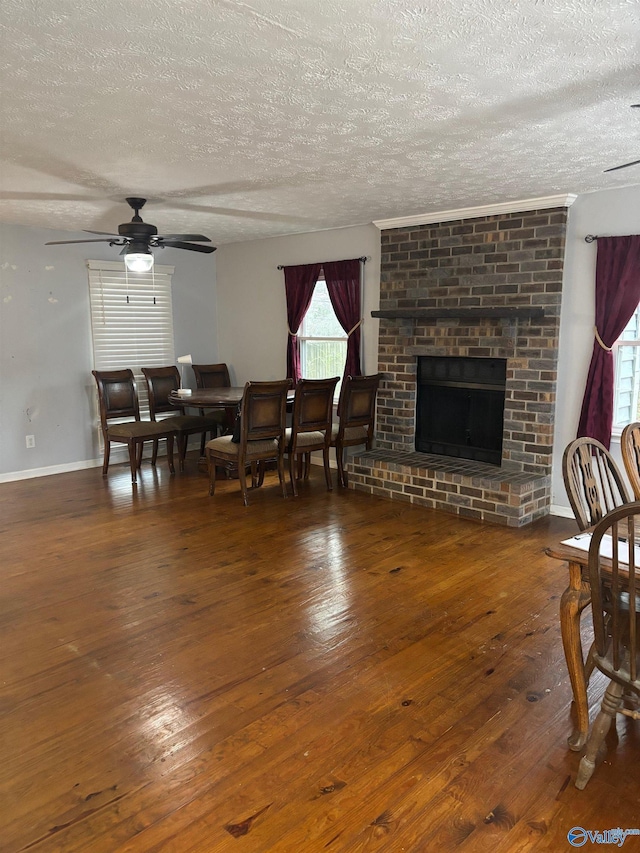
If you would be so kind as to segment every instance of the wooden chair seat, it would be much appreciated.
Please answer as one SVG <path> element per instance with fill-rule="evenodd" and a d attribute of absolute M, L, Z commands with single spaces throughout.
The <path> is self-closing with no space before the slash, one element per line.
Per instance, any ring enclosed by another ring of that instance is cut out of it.
<path fill-rule="evenodd" d="M 148 440 L 153 437 L 163 438 L 166 437 L 167 431 L 175 432 L 173 425 L 150 421 L 135 421 L 116 424 L 107 427 L 106 433 L 109 440 L 117 442 L 121 441 L 127 441 L 132 438 L 139 438 L 143 440 Z"/>
<path fill-rule="evenodd" d="M 352 427 L 346 427 L 343 432 L 345 443 L 358 444 L 366 443 L 368 436 L 368 428 L 364 426 L 356 426 Z M 339 424 L 334 424 L 332 427 L 331 437 L 332 445 L 334 445 L 338 437 L 340 428 Z"/>
<path fill-rule="evenodd" d="M 227 457 L 237 463 L 240 452 L 240 447 L 239 443 L 233 443 L 231 435 L 225 435 L 209 441 L 205 446 L 209 452 L 217 457 Z M 248 462 L 260 460 L 266 454 L 277 454 L 278 450 L 278 444 L 276 439 L 267 439 L 263 440 L 248 441 L 246 446 L 245 455 L 245 460 Z"/>
<path fill-rule="evenodd" d="M 325 438 L 324 434 L 320 431 L 313 431 L 311 432 L 303 433 L 299 434 L 297 445 L 300 449 L 322 448 Z M 291 441 L 292 433 L 292 428 L 287 428 L 285 435 L 287 445 Z"/>

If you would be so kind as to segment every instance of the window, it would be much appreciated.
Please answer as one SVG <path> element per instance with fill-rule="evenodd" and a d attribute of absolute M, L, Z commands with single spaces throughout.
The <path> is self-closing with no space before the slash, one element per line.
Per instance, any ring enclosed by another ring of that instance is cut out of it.
<path fill-rule="evenodd" d="M 335 399 L 338 399 L 347 354 L 347 336 L 337 319 L 331 303 L 325 281 L 321 278 L 317 281 L 309 308 L 303 320 L 298 335 L 300 346 L 302 378 L 319 379 L 340 376 L 340 381 L 336 388 Z"/>
<path fill-rule="evenodd" d="M 640 420 L 640 406 L 640 306 L 638 306 L 622 334 L 614 346 L 614 373 L 615 377 L 613 426 L 614 430 L 619 431 L 628 423 Z"/>
<path fill-rule="evenodd" d="M 147 273 L 127 273 L 122 262 L 88 261 L 91 320 L 95 370 L 112 370 L 129 368 L 133 371 L 139 394 L 141 417 L 149 418 L 147 389 L 140 367 L 157 367 L 175 364 L 172 311 L 171 284 L 174 266 L 156 265 Z"/>

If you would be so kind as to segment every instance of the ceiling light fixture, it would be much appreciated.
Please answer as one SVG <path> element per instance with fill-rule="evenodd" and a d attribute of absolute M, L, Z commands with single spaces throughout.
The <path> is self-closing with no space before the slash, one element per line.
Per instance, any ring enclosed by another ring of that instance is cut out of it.
<path fill-rule="evenodd" d="M 153 268 L 154 262 L 154 257 L 146 244 L 134 241 L 127 247 L 124 257 L 125 266 L 129 272 L 148 272 Z"/>

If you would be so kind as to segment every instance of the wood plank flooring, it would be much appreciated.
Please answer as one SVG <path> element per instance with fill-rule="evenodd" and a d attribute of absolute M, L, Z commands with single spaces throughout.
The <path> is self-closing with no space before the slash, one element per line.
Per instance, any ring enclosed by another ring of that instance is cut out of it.
<path fill-rule="evenodd" d="M 2 745 L 0 768 L 0 850 L 81 853 L 192 853 L 317 853 L 568 850 L 567 831 L 576 825 L 591 830 L 640 827 L 640 724 L 622 718 L 608 740 L 608 754 L 583 793 L 573 786 L 579 758 L 565 744 L 571 729 L 570 690 L 560 643 L 558 602 L 567 581 L 566 567 L 544 556 L 544 547 L 576 531 L 573 521 L 550 518 L 518 531 L 486 525 L 337 488 L 329 494 L 316 470 L 297 498 L 282 499 L 273 473 L 243 508 L 237 481 L 219 480 L 214 499 L 207 495 L 207 481 L 190 458 L 183 476 L 145 465 L 135 492 L 125 466 L 114 466 L 104 482 L 98 469 L 0 485 L 0 710 Z M 604 686 L 599 675 L 590 686 L 593 713 Z M 628 838 L 624 849 L 640 849 L 640 838 Z"/>

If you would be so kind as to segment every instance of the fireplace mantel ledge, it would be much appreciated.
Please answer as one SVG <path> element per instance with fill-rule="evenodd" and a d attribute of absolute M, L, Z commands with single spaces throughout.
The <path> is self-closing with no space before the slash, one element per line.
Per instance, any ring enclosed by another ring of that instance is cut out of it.
<path fill-rule="evenodd" d="M 396 308 L 375 310 L 371 312 L 371 317 L 383 319 L 406 319 L 429 320 L 456 319 L 484 319 L 488 318 L 501 319 L 530 318 L 541 318 L 545 316 L 544 308 L 536 306 L 513 307 L 504 306 L 500 307 L 464 307 L 442 308 Z"/>

